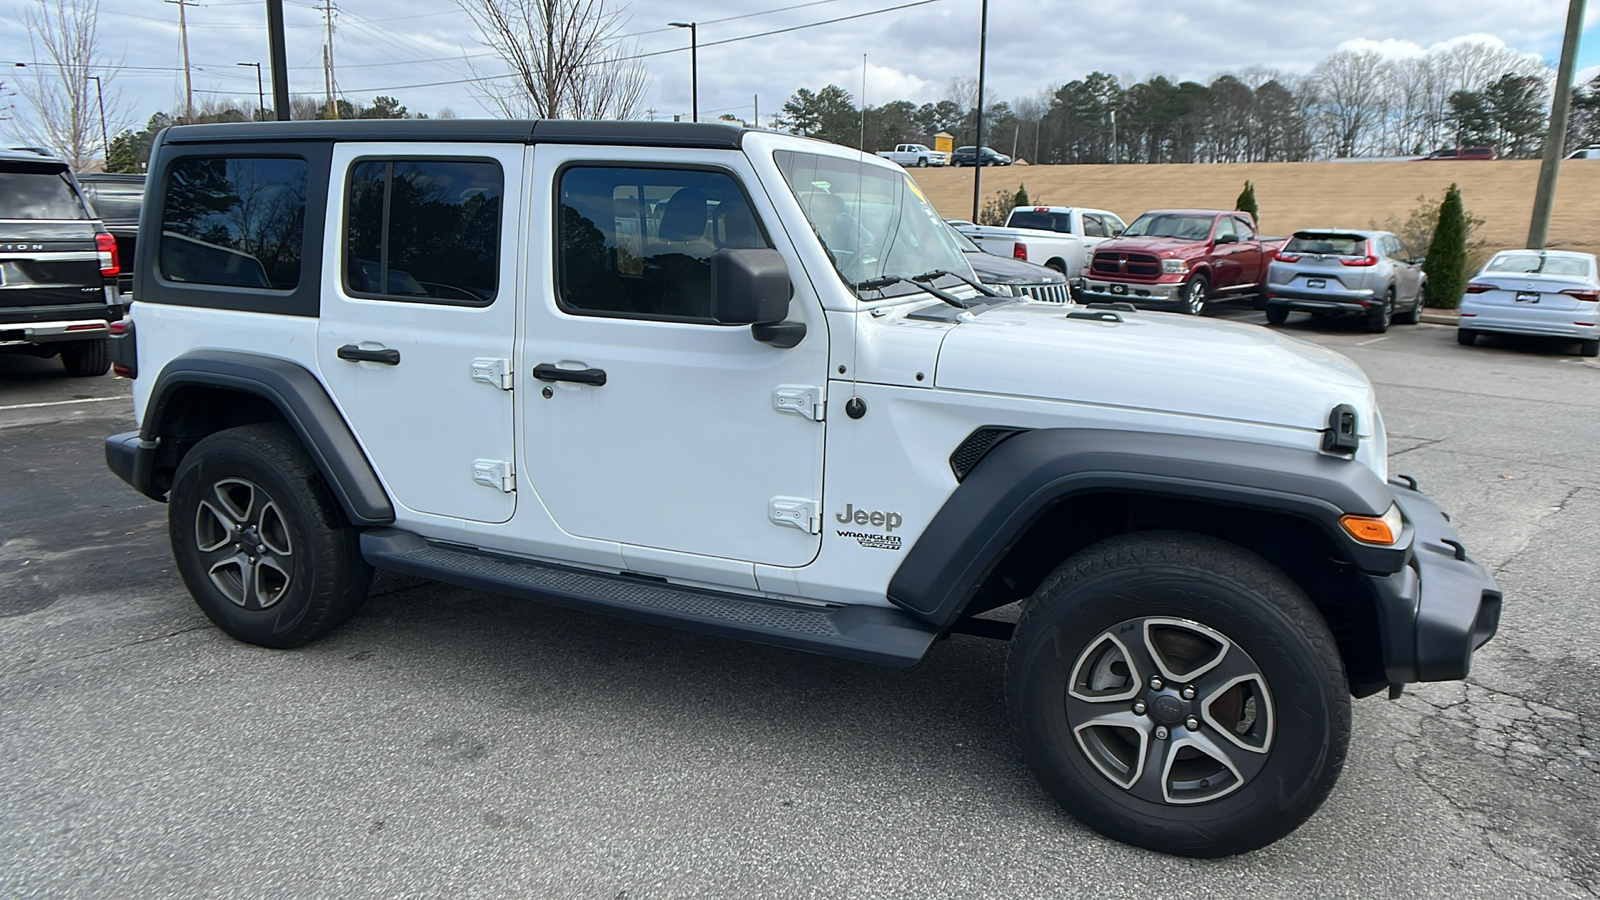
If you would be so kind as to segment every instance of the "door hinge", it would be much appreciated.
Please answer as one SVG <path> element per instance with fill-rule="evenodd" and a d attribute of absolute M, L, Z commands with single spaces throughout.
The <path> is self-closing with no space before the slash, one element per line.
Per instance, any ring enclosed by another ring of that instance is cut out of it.
<path fill-rule="evenodd" d="M 503 390 L 511 390 L 513 385 L 513 371 L 509 360 L 501 358 L 474 358 L 471 364 L 471 376 L 474 381 L 485 383 Z"/>
<path fill-rule="evenodd" d="M 820 520 L 818 513 L 819 501 L 808 499 L 785 497 L 775 497 L 769 503 L 769 520 L 775 524 L 795 528 L 810 534 L 820 534 Z"/>
<path fill-rule="evenodd" d="M 515 492 L 515 476 L 512 462 L 498 460 L 474 459 L 472 476 L 475 483 L 507 493 Z"/>
<path fill-rule="evenodd" d="M 819 422 L 825 419 L 825 404 L 822 389 L 814 386 L 782 385 L 775 389 L 773 397 L 773 406 L 778 412 L 796 415 Z"/>

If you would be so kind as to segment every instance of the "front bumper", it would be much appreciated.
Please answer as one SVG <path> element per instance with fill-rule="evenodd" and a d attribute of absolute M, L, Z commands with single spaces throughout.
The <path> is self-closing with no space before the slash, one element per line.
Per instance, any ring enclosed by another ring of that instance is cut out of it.
<path fill-rule="evenodd" d="M 1391 686 L 1423 681 L 1461 680 L 1469 673 L 1472 654 L 1497 633 L 1503 594 L 1486 568 L 1469 556 L 1445 513 L 1429 498 L 1415 489 L 1415 481 L 1394 479 L 1390 482 L 1395 499 L 1415 533 L 1407 566 L 1389 576 L 1366 574 L 1378 599 L 1379 624 L 1386 675 Z"/>
<path fill-rule="evenodd" d="M 1107 281 L 1085 276 L 1082 292 L 1084 299 L 1089 302 L 1119 302 L 1172 304 L 1179 302 L 1183 283 L 1119 282 Z"/>

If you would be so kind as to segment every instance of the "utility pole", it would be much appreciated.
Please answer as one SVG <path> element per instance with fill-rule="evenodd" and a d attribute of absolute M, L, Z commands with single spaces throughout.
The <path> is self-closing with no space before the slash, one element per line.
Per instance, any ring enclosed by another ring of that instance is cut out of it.
<path fill-rule="evenodd" d="M 184 73 L 185 99 L 185 117 L 187 122 L 192 124 L 194 119 L 194 112 L 190 55 L 187 38 L 186 17 L 186 7 L 190 5 L 199 5 L 191 0 L 164 0 L 164 2 L 175 4 L 179 6 L 180 41 Z"/>
<path fill-rule="evenodd" d="M 253 67 L 256 72 L 258 84 L 258 110 L 256 118 L 257 121 L 265 121 L 266 111 L 262 78 L 262 69 L 260 63 L 252 62 L 238 62 L 235 66 L 246 67 Z"/>
<path fill-rule="evenodd" d="M 691 73 L 692 113 L 693 121 L 698 123 L 698 94 L 697 37 L 697 22 L 669 22 L 669 26 L 676 28 L 686 28 L 690 30 L 691 36 Z"/>
<path fill-rule="evenodd" d="M 983 107 L 986 60 L 987 26 L 987 14 L 988 0 L 982 0 L 980 30 L 980 54 L 978 80 L 976 140 L 974 174 L 974 186 L 972 210 L 972 221 L 977 222 L 979 217 L 981 188 L 981 177 L 984 160 Z"/>
<path fill-rule="evenodd" d="M 333 47 L 333 14 L 335 10 L 332 0 L 326 0 L 323 9 L 325 14 L 327 39 L 324 50 L 326 117 L 330 119 L 338 119 L 339 115 L 334 96 L 336 82 L 334 72 Z"/>
<path fill-rule="evenodd" d="M 864 152 L 865 117 L 867 108 L 866 95 L 867 67 L 867 54 L 863 53 L 861 105 L 860 112 L 860 134 L 858 150 Z"/>
<path fill-rule="evenodd" d="M 1564 152 L 1576 56 L 1584 13 L 1585 0 L 1570 0 L 1565 33 L 1559 64 L 1548 133 L 1546 138 L 1542 162 L 1537 184 L 1526 247 L 1533 249 L 1545 249 L 1560 161 Z"/>
<path fill-rule="evenodd" d="M 275 118 L 279 121 L 289 121 L 291 117 L 283 8 L 283 0 L 266 0 L 269 44 L 269 60 L 271 68 L 274 91 L 274 108 Z"/>
<path fill-rule="evenodd" d="M 102 133 L 102 165 L 103 169 L 109 153 L 109 141 L 105 116 L 102 85 L 100 76 L 86 75 L 86 80 L 92 80 L 96 83 L 97 98 L 99 110 L 100 129 Z"/>
<path fill-rule="evenodd" d="M 648 121 L 654 122 L 655 118 L 655 115 L 657 111 L 655 108 L 652 107 L 645 110 L 647 114 Z"/>
<path fill-rule="evenodd" d="M 759 116 L 759 95 L 753 95 L 753 127 L 760 129 Z"/>

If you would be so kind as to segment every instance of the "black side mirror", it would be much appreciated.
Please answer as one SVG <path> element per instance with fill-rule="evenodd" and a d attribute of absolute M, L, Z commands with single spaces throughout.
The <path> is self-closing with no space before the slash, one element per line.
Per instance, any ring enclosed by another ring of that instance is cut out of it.
<path fill-rule="evenodd" d="M 1232 244 L 1239 243 L 1239 238 L 1237 234 L 1233 233 L 1225 233 L 1217 236 L 1215 240 L 1215 244 Z"/>
<path fill-rule="evenodd" d="M 711 318 L 720 325 L 750 325 L 755 339 L 783 348 L 795 346 L 805 335 L 805 324 L 798 322 L 786 322 L 793 290 L 786 264 L 778 251 L 770 249 L 723 249 L 714 252 L 710 259 Z"/>

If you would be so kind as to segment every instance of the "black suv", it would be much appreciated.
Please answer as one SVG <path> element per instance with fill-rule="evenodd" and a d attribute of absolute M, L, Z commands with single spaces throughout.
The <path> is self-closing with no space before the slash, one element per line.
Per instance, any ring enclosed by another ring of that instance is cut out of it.
<path fill-rule="evenodd" d="M 973 146 L 965 146 L 956 148 L 951 157 L 950 164 L 957 167 L 979 165 L 980 154 L 977 148 Z M 981 166 L 1004 166 L 1012 164 L 1012 158 L 988 147 L 983 147 L 981 153 Z"/>
<path fill-rule="evenodd" d="M 106 341 L 110 323 L 123 317 L 123 307 L 116 279 L 120 270 L 117 243 L 86 202 L 80 187 L 65 163 L 30 150 L 0 150 L 0 352 L 20 352 L 45 357 L 60 355 L 69 374 L 76 376 L 104 375 L 110 367 Z"/>

